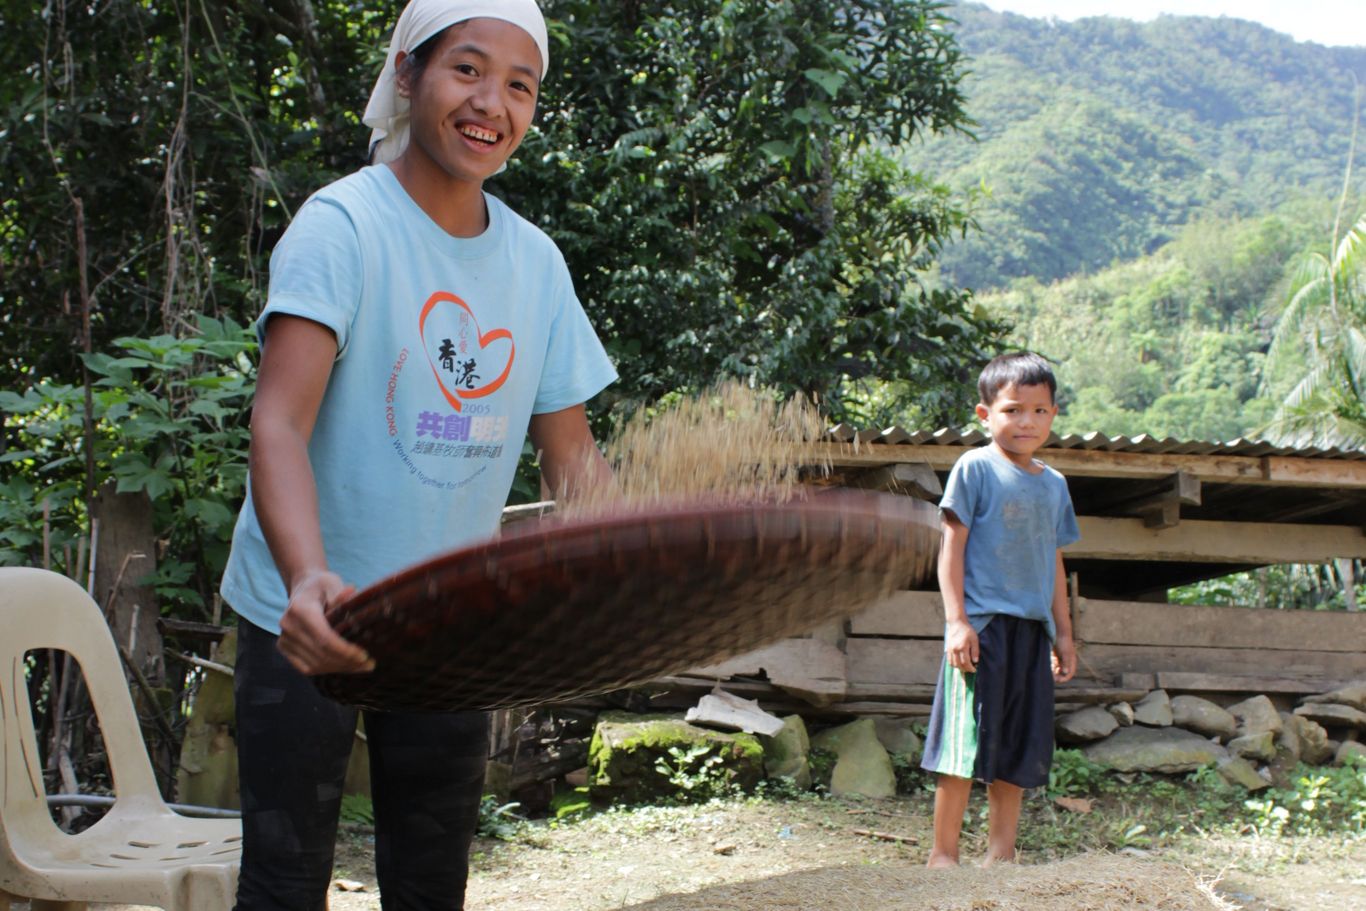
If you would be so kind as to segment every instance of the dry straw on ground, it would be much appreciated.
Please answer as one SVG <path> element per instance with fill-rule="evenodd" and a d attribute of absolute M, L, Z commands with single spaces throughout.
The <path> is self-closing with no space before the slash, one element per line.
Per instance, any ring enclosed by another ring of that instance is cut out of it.
<path fill-rule="evenodd" d="M 563 514 L 578 516 L 642 509 L 703 496 L 710 502 L 783 502 L 799 495 L 803 476 L 829 474 L 829 466 L 810 446 L 826 429 L 814 403 L 798 396 L 783 402 L 769 390 L 752 388 L 736 381 L 727 381 L 696 395 L 649 411 L 643 409 L 624 424 L 606 445 L 606 457 L 615 470 L 617 491 L 590 494 L 566 503 Z"/>
<path fill-rule="evenodd" d="M 1089 855 L 1041 865 L 998 865 L 988 869 L 967 866 L 945 870 L 895 865 L 825 867 L 753 881 L 710 887 L 691 894 L 665 896 L 630 907 L 629 911 L 1232 911 L 1233 907 L 1215 895 L 1211 887 L 1183 868 L 1153 860 L 1111 855 Z"/>

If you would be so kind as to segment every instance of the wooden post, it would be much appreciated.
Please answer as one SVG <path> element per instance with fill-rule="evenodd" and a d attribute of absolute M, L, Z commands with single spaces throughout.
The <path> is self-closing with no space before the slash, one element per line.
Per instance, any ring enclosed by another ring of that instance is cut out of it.
<path fill-rule="evenodd" d="M 1356 597 L 1355 561 L 1351 559 L 1338 559 L 1334 561 L 1343 587 L 1347 610 L 1356 611 L 1360 610 Z"/>

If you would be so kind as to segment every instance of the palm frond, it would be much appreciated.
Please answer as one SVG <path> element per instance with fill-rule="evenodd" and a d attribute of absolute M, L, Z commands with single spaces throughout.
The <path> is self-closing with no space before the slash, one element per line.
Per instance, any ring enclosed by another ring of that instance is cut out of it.
<path fill-rule="evenodd" d="M 1268 352 L 1268 374 L 1274 373 L 1273 369 L 1286 355 L 1287 346 L 1297 349 L 1321 319 L 1329 302 L 1332 277 L 1332 268 L 1326 257 L 1317 252 L 1304 255 L 1297 267 L 1290 283 L 1287 302 L 1277 315 Z"/>
<path fill-rule="evenodd" d="M 1366 214 L 1359 221 L 1343 234 L 1334 253 L 1332 272 L 1336 275 L 1355 275 L 1361 271 L 1363 265 L 1362 258 L 1366 253 Z"/>
<path fill-rule="evenodd" d="M 1333 276 L 1340 304 L 1358 321 L 1366 320 L 1366 216 L 1363 216 L 1343 237 L 1335 254 L 1333 266 Z"/>
<path fill-rule="evenodd" d="M 1353 393 L 1358 401 L 1366 401 L 1366 328 L 1359 326 L 1350 326 L 1343 333 L 1344 362 L 1343 367 Z"/>
<path fill-rule="evenodd" d="M 1326 363 L 1311 368 L 1290 391 L 1283 400 L 1281 406 L 1282 410 L 1302 409 L 1312 399 L 1321 398 L 1324 392 L 1328 388 L 1333 365 Z"/>

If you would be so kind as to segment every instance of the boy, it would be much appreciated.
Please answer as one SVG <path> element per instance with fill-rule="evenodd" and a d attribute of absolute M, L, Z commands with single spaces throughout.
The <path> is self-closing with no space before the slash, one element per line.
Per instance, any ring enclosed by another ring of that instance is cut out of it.
<path fill-rule="evenodd" d="M 236 911 L 322 911 L 327 903 L 342 785 L 356 730 L 357 709 L 323 698 L 309 678 L 315 674 L 368 671 L 370 657 L 330 628 L 324 611 L 354 590 L 433 554 L 496 534 L 524 438 L 538 449 L 547 486 L 571 495 L 612 481 L 589 431 L 584 404 L 617 377 L 575 294 L 567 267 L 552 241 L 483 189 L 524 138 L 549 61 L 547 30 L 535 0 L 412 0 L 401 15 L 363 121 L 373 128 L 370 165 L 319 190 L 299 211 L 272 255 L 269 299 L 257 326 L 264 345 L 251 424 L 249 494 L 235 531 L 221 593 L 239 616 L 235 684 L 244 848 Z M 487 751 L 487 718 L 482 712 L 419 713 L 365 711 L 376 825 L 375 856 L 383 908 L 393 911 L 456 911 L 463 907 L 469 846 L 476 827 Z"/>
<path fill-rule="evenodd" d="M 974 778 L 988 784 L 989 842 L 985 864 L 1013 860 L 1023 791 L 1047 784 L 1052 755 L 1053 683 L 1072 679 L 1076 667 L 1061 548 L 1080 537 L 1065 479 L 1032 456 L 1048 439 L 1056 413 L 1056 381 L 1047 363 L 1035 353 L 1016 353 L 995 357 L 981 373 L 976 413 L 992 437 L 990 445 L 962 455 L 952 470 L 940 505 L 943 533 L 938 571 L 946 618 L 945 657 L 932 710 L 922 767 L 938 774 L 930 867 L 958 865 L 960 829 Z"/>

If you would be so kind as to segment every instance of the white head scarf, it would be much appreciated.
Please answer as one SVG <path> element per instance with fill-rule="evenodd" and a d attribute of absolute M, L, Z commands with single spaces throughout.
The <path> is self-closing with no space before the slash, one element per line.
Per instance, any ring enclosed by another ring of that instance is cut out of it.
<path fill-rule="evenodd" d="M 382 163 L 394 160 L 407 148 L 409 133 L 409 100 L 399 94 L 395 61 L 400 52 L 410 53 L 422 43 L 451 25 L 474 18 L 490 18 L 505 21 L 520 27 L 533 38 L 541 54 L 543 78 L 549 66 L 548 40 L 545 22 L 535 0 L 411 0 L 401 14 L 395 27 L 385 64 L 377 80 L 363 116 L 363 124 L 372 127 L 369 148 L 373 150 L 373 162 Z"/>

